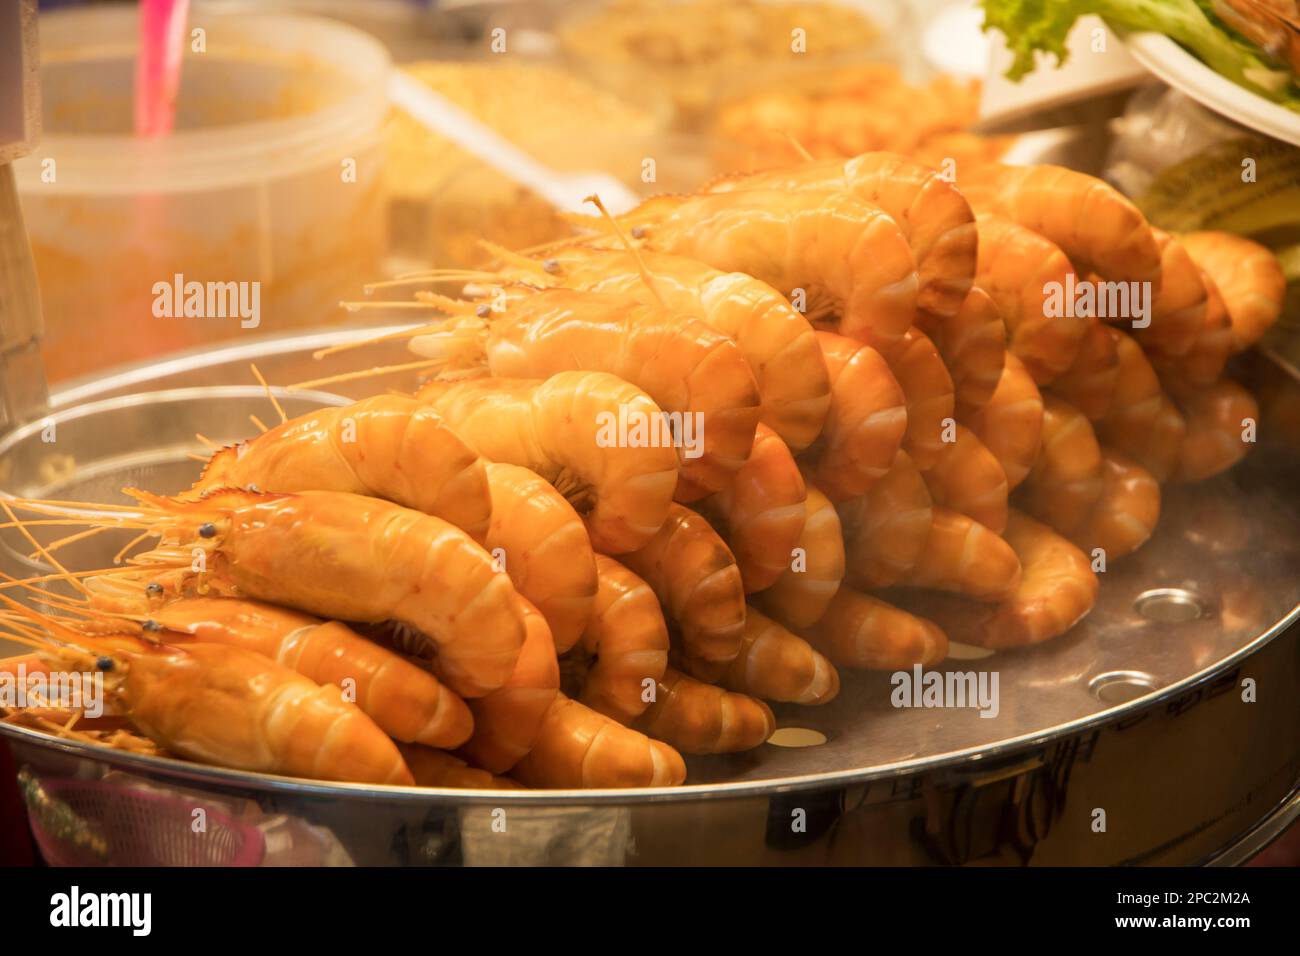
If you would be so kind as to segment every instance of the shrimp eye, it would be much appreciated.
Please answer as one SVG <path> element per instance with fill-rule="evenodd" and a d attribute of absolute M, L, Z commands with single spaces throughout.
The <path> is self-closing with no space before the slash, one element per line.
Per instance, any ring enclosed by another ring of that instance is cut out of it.
<path fill-rule="evenodd" d="M 142 628 L 145 632 L 154 633 L 161 631 L 162 627 L 159 623 L 149 618 L 142 623 Z"/>
<path fill-rule="evenodd" d="M 211 538 L 215 536 L 217 532 L 215 524 L 208 522 L 201 525 L 198 530 L 198 534 L 204 538 Z"/>
<path fill-rule="evenodd" d="M 487 318 L 490 313 L 490 307 L 486 304 L 481 304 L 476 307 L 475 313 L 478 318 Z"/>
<path fill-rule="evenodd" d="M 163 586 L 156 582 L 151 582 L 146 587 L 146 592 L 151 595 L 157 596 L 163 594 L 164 591 Z"/>
<path fill-rule="evenodd" d="M 104 672 L 110 671 L 114 668 L 114 663 L 110 657 L 102 656 L 96 659 L 96 665 L 97 669 Z"/>
<path fill-rule="evenodd" d="M 631 229 L 631 236 L 636 239 L 641 239 L 645 237 L 646 233 L 646 227 L 642 226 L 636 226 Z"/>
<path fill-rule="evenodd" d="M 557 260 L 553 258 L 544 259 L 541 265 L 544 271 L 549 274 L 556 274 L 559 270 L 559 264 Z"/>

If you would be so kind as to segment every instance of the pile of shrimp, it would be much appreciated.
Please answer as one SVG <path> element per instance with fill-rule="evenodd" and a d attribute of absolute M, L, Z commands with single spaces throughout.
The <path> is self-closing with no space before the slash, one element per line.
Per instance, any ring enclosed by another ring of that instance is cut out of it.
<path fill-rule="evenodd" d="M 322 779 L 445 787 L 613 788 L 681 785 L 688 755 L 736 753 L 763 745 L 792 705 L 820 706 L 837 697 L 843 669 L 892 671 L 941 663 L 954 643 L 998 651 L 1042 643 L 1070 631 L 1094 608 L 1101 570 L 1144 545 L 1158 522 L 1162 482 L 1203 481 L 1236 465 L 1254 441 L 1255 399 L 1223 371 L 1231 355 L 1257 342 L 1281 311 L 1283 275 L 1268 250 L 1227 233 L 1164 234 L 1106 183 L 1064 168 L 979 165 L 952 178 L 897 154 L 871 153 L 724 178 L 690 195 L 656 197 L 622 217 L 584 217 L 572 239 L 520 253 L 494 247 L 495 270 L 427 272 L 376 285 L 416 287 L 408 305 L 430 320 L 405 332 L 424 381 L 412 394 L 386 394 L 288 419 L 241 444 L 214 450 L 190 491 L 170 498 L 131 488 L 132 505 L 16 500 L 5 515 L 56 573 L 0 585 L 2 629 L 31 645 L 31 666 L 88 668 L 106 676 L 111 714 L 97 720 L 53 707 L 27 718 L 49 731 L 241 769 Z M 1147 282 L 1150 322 L 1051 307 L 1050 287 Z M 108 528 L 137 532 L 118 567 L 75 572 L 57 561 L 58 546 Z M 91 527 L 41 546 L 31 528 L 65 524 Z M 39 613 L 15 598 L 16 588 L 41 589 Z"/>

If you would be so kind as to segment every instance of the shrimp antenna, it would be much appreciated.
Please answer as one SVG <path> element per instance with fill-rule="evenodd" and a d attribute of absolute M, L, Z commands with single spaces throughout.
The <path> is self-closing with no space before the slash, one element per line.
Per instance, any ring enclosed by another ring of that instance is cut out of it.
<path fill-rule="evenodd" d="M 271 403 L 280 417 L 282 424 L 288 421 L 288 417 L 283 408 L 275 396 L 267 381 L 258 368 L 255 363 L 250 363 L 250 369 L 255 377 L 264 389 Z"/>
<path fill-rule="evenodd" d="M 415 272 L 402 274 L 392 279 L 368 283 L 363 286 L 363 290 L 368 296 L 377 290 L 427 283 L 433 283 L 451 281 L 462 281 L 466 282 L 490 280 L 498 277 L 497 273 L 483 270 L 441 269 L 428 269 Z"/>
<path fill-rule="evenodd" d="M 217 442 L 207 437 L 201 433 L 196 432 L 195 437 L 198 441 L 213 451 L 219 450 L 222 446 Z"/>
<path fill-rule="evenodd" d="M 330 355 L 386 341 L 409 338 L 424 334 L 437 323 L 431 323 L 413 326 L 404 329 L 323 348 L 313 352 L 313 358 L 319 360 Z"/>
<path fill-rule="evenodd" d="M 789 143 L 798 156 L 805 162 L 814 162 L 815 158 L 791 133 L 786 132 L 786 137 Z"/>
<path fill-rule="evenodd" d="M 312 388 L 324 385 L 367 378 L 383 374 L 408 371 L 429 368 L 446 364 L 444 359 L 429 359 L 416 362 L 387 366 L 381 366 L 368 369 L 340 374 L 293 384 L 286 387 L 292 390 Z"/>
<path fill-rule="evenodd" d="M 485 239 L 478 239 L 477 244 L 486 251 L 504 262 L 535 273 L 547 274 L 547 270 L 545 265 L 524 254 L 512 251 L 498 244 Z"/>
<path fill-rule="evenodd" d="M 616 219 L 609 213 L 599 196 L 594 193 L 584 198 L 584 202 L 589 202 L 596 206 L 622 244 L 636 261 L 641 277 L 651 292 L 663 307 L 667 308 L 667 304 L 654 282 L 653 278 L 640 253 L 624 234 Z"/>
<path fill-rule="evenodd" d="M 101 525 L 66 536 L 51 543 L 46 546 L 49 551 L 56 551 L 67 545 L 74 543 L 79 540 L 83 540 L 113 529 L 117 527 L 116 525 Z M 30 560 L 38 556 L 35 551 L 26 555 Z M 37 520 L 36 522 L 24 522 L 29 526 L 33 524 L 42 524 Z"/>
<path fill-rule="evenodd" d="M 269 431 L 269 427 L 255 414 L 250 413 L 248 417 L 251 423 L 260 430 L 260 432 L 264 434 Z"/>
<path fill-rule="evenodd" d="M 50 563 L 57 571 L 61 572 L 65 581 L 89 596 L 90 592 L 82 582 L 76 578 L 54 557 L 52 553 L 37 541 L 30 531 L 16 516 L 6 500 L 0 499 L 0 505 L 9 519 L 14 522 L 19 531 L 46 561 Z"/>

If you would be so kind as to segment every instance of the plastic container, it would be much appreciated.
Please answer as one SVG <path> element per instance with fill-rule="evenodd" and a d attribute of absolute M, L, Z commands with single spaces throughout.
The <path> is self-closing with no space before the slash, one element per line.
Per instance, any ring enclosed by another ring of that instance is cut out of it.
<path fill-rule="evenodd" d="M 384 242 L 380 172 L 388 54 L 367 35 L 332 21 L 307 16 L 216 13 L 200 5 L 192 9 L 174 134 L 153 141 L 131 134 L 133 62 L 137 43 L 134 8 L 97 8 L 55 13 L 41 18 L 44 141 L 15 168 L 40 282 L 46 320 L 46 365 L 51 379 L 63 379 L 165 352 L 245 335 L 319 324 L 338 314 L 337 303 L 379 274 Z M 196 288 L 204 293 L 187 311 L 184 300 Z M 176 288 L 180 275 L 182 296 L 166 296 L 162 286 Z"/>

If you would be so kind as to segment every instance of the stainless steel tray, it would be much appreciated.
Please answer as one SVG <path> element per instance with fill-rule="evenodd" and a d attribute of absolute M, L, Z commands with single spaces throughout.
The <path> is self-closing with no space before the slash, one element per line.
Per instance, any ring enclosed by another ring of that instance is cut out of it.
<path fill-rule="evenodd" d="M 1105 572 L 1099 605 L 1073 633 L 1036 649 L 947 661 L 941 670 L 998 672 L 1001 712 L 990 720 L 971 709 L 900 709 L 890 706 L 890 674 L 846 674 L 841 697 L 824 708 L 779 707 L 779 725 L 816 730 L 826 742 L 801 749 L 766 745 L 744 755 L 690 759 L 689 785 L 671 790 L 490 793 L 315 784 L 115 753 L 0 724 L 15 753 L 37 836 L 52 859 L 83 862 L 630 863 L 1184 863 L 1239 860 L 1300 812 L 1300 642 L 1290 625 L 1300 611 L 1300 386 L 1291 370 L 1255 355 L 1237 371 L 1262 395 L 1260 445 L 1239 469 L 1200 487 L 1169 488 L 1158 534 L 1141 552 Z M 0 487 L 12 492 L 108 501 L 127 482 L 167 491 L 184 486 L 195 472 L 193 431 L 225 442 L 250 435 L 249 412 L 268 418 L 269 404 L 246 370 L 253 359 L 272 383 L 286 383 L 319 375 L 310 351 L 356 333 L 338 330 L 248 343 L 115 373 L 51 396 L 57 443 L 41 442 L 43 420 L 0 440 Z M 338 387 L 348 398 L 413 384 L 410 378 L 392 376 Z M 12 536 L 0 539 L 0 560 L 12 574 L 33 569 Z M 103 561 L 121 543 L 100 539 L 68 554 L 69 562 Z M 285 395 L 290 411 L 335 399 L 328 394 Z M 400 345 L 365 352 L 377 365 L 404 361 Z M 190 828 L 195 808 L 224 823 L 199 834 Z M 1246 680 L 1253 681 L 1255 702 L 1242 700 Z"/>

